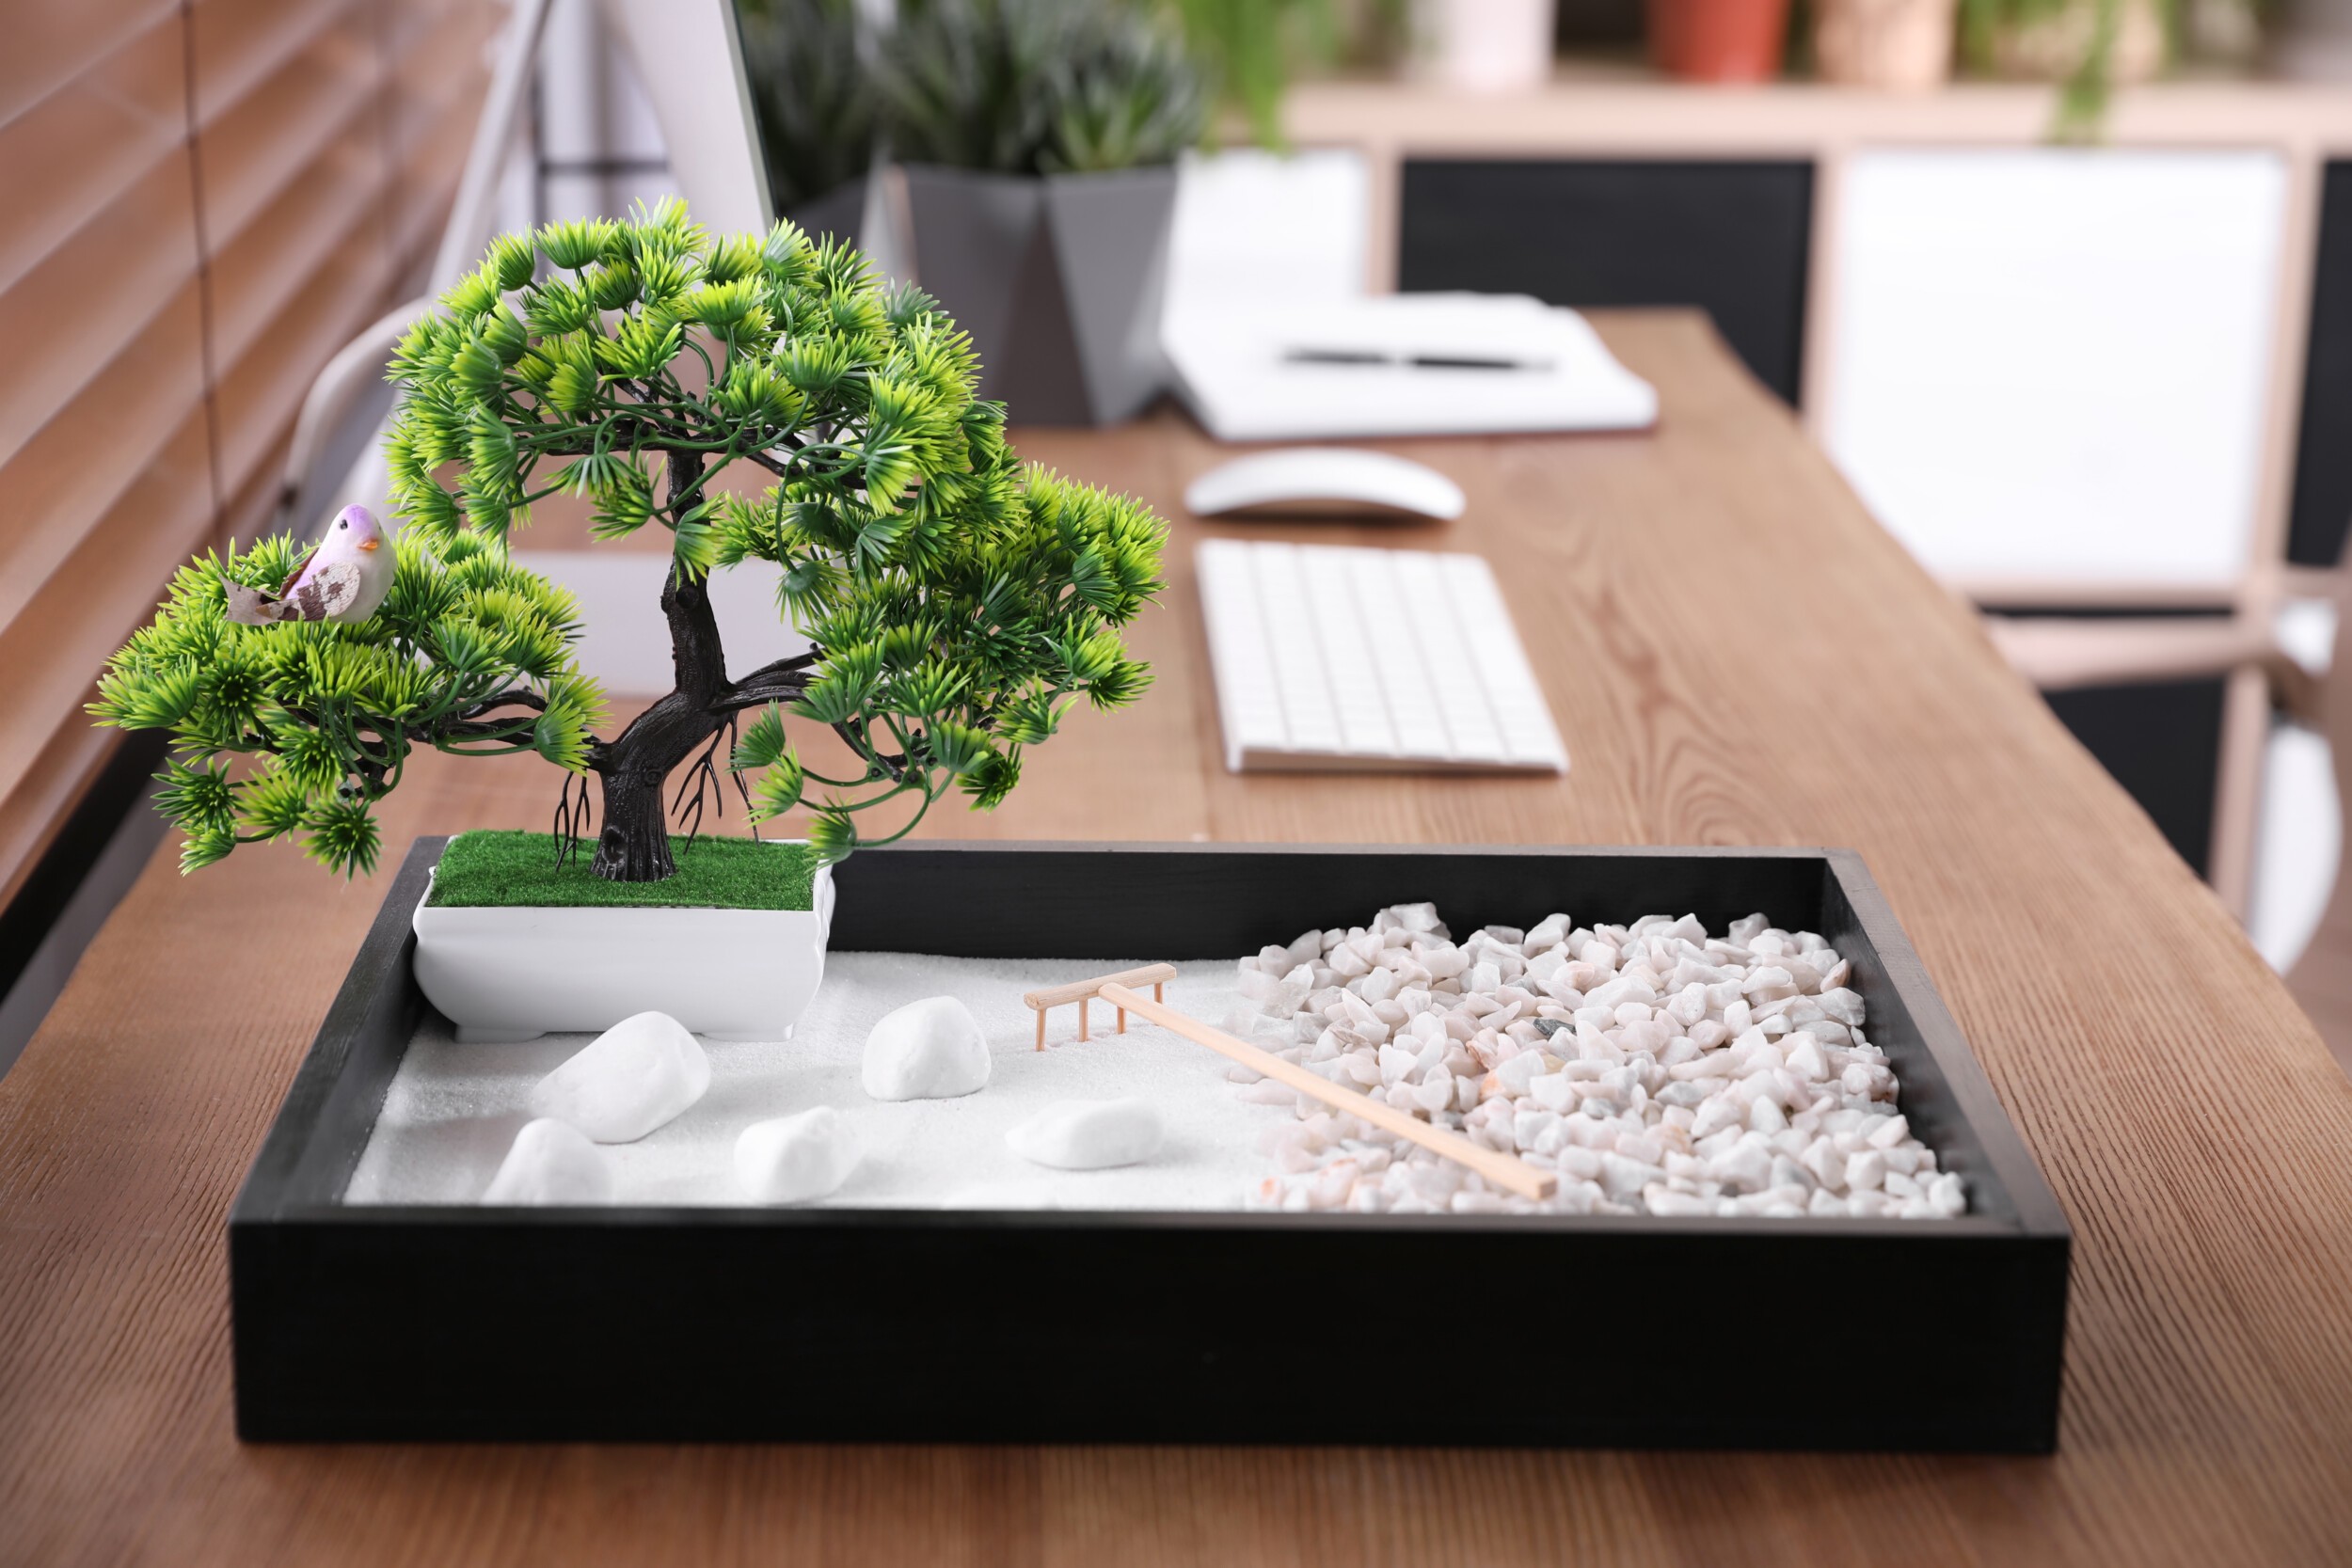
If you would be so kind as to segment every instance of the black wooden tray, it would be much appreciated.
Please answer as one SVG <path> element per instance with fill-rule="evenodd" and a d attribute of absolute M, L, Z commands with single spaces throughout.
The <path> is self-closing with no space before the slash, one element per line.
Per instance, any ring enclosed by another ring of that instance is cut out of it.
<path fill-rule="evenodd" d="M 246 1439 L 726 1439 L 1331 1442 L 2048 1451 L 2056 1442 L 2070 1236 L 2062 1212 L 1857 855 L 1846 850 L 926 844 L 861 852 L 839 867 L 831 947 L 979 957 L 1232 958 L 1400 902 L 1432 899 L 1455 931 L 1565 910 L 1583 925 L 1693 911 L 1713 930 L 1750 911 L 1822 934 L 1849 959 L 1913 1129 L 1969 1187 L 1970 1215 L 1951 1221 L 667 1208 L 552 1210 L 343 1206 L 342 1196 L 425 1005 L 410 976 L 410 914 L 446 840 L 426 838 L 407 856 L 231 1210 L 230 1232 L 238 1431 Z"/>

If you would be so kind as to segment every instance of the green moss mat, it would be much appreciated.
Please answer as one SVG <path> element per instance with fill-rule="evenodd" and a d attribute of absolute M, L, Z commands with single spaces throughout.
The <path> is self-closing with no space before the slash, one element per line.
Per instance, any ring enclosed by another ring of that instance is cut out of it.
<path fill-rule="evenodd" d="M 662 907 L 809 911 L 817 860 L 807 846 L 702 835 L 690 847 L 681 836 L 670 839 L 677 874 L 660 882 L 615 882 L 595 876 L 589 869 L 595 844 L 587 842 L 560 869 L 555 865 L 553 840 L 545 832 L 469 832 L 453 839 L 437 864 L 429 903 L 437 907 Z"/>

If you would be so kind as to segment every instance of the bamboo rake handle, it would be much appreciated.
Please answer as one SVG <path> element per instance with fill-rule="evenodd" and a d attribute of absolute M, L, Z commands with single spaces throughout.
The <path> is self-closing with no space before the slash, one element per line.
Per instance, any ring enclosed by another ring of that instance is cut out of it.
<path fill-rule="evenodd" d="M 1098 993 L 1105 1000 L 1225 1055 L 1265 1076 L 1416 1143 L 1473 1170 L 1493 1184 L 1535 1201 L 1549 1197 L 1556 1189 L 1556 1178 L 1512 1156 L 1484 1147 L 1328 1080 L 1118 984 L 1104 983 Z"/>

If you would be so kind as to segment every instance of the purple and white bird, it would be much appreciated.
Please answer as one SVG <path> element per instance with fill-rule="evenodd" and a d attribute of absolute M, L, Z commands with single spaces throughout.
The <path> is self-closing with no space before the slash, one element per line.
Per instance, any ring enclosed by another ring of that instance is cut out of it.
<path fill-rule="evenodd" d="M 258 626 L 288 621 L 363 622 L 374 613 L 389 592 L 397 573 L 397 551 L 383 549 L 389 538 L 373 515 L 362 505 L 345 507 L 318 546 L 305 557 L 274 595 L 233 582 L 227 584 L 227 617 L 234 623 Z"/>

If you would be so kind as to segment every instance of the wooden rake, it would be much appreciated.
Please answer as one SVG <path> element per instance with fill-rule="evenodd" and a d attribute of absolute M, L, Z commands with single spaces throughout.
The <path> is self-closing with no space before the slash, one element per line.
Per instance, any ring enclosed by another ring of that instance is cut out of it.
<path fill-rule="evenodd" d="M 1157 964 L 1025 993 L 1023 1000 L 1038 1013 L 1037 1049 L 1043 1050 L 1046 1014 L 1050 1007 L 1076 1003 L 1080 1010 L 1080 1040 L 1087 1038 L 1087 1003 L 1098 997 L 1119 1009 L 1118 1031 L 1123 1034 L 1128 1011 L 1218 1053 L 1262 1075 L 1404 1138 L 1478 1173 L 1491 1184 L 1534 1201 L 1548 1198 L 1556 1191 L 1556 1178 L 1510 1155 L 1480 1145 L 1325 1078 L 1165 1005 L 1163 985 L 1177 974 L 1172 965 Z M 1155 994 L 1147 998 L 1132 988 L 1151 984 Z"/>

